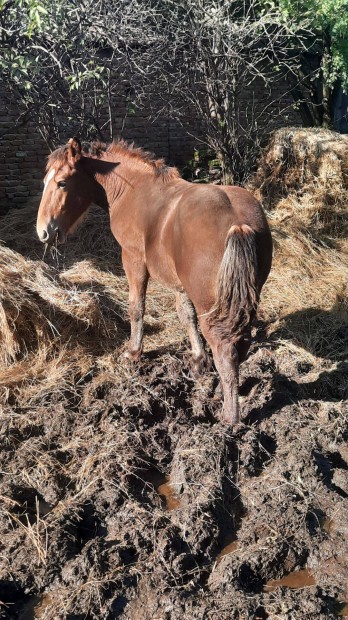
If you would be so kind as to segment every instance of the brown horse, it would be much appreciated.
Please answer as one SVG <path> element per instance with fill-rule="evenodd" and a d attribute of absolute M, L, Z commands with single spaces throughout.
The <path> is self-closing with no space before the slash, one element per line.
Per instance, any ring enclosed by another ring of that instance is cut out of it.
<path fill-rule="evenodd" d="M 143 321 L 147 283 L 150 276 L 175 291 L 178 315 L 187 330 L 192 348 L 193 363 L 196 370 L 200 368 L 206 357 L 197 325 L 197 315 L 201 331 L 211 348 L 215 364 L 221 379 L 224 401 L 221 419 L 226 423 L 233 424 L 239 422 L 238 387 L 238 364 L 245 359 L 251 340 L 251 324 L 254 317 L 261 289 L 270 271 L 272 254 L 272 242 L 269 228 L 261 206 L 249 192 L 239 187 L 192 184 L 180 178 L 177 169 L 165 167 L 163 160 L 154 160 L 150 155 L 123 142 L 113 143 L 107 148 L 95 142 L 83 151 L 78 139 L 72 138 L 68 144 L 56 150 L 48 157 L 47 172 L 37 220 L 37 234 L 42 242 L 51 243 L 57 239 L 62 243 L 93 202 L 109 212 L 112 232 L 122 248 L 122 262 L 129 284 L 129 310 L 131 325 L 131 336 L 128 345 L 128 358 L 137 361 L 142 353 Z"/>

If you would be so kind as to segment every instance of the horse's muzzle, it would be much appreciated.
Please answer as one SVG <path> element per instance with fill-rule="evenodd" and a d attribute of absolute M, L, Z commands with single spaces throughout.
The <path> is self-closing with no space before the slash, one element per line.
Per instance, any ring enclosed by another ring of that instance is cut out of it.
<path fill-rule="evenodd" d="M 64 243 L 66 236 L 64 232 L 60 230 L 56 223 L 51 222 L 44 228 L 37 228 L 37 233 L 39 238 L 41 242 L 46 244 L 51 245 L 56 241 L 59 243 Z"/>

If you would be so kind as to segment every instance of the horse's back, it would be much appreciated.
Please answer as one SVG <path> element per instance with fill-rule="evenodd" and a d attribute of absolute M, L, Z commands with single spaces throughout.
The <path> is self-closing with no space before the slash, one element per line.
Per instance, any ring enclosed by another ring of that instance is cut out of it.
<path fill-rule="evenodd" d="M 178 273 L 187 273 L 186 265 L 190 264 L 194 271 L 198 270 L 207 272 L 211 272 L 211 264 L 215 262 L 215 258 L 220 259 L 223 251 L 226 231 L 231 223 L 231 204 L 224 192 L 214 186 L 191 184 L 180 179 L 167 188 L 165 201 L 158 208 L 154 205 L 153 216 L 149 218 L 145 237 L 146 259 L 150 275 L 157 280 L 168 286 L 179 290 L 185 287 Z M 209 264 L 204 265 L 204 258 Z M 209 256 L 206 248 L 210 248 Z"/>

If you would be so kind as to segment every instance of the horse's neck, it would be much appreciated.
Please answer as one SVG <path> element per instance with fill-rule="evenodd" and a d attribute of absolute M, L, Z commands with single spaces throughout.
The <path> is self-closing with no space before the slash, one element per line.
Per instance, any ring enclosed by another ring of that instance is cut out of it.
<path fill-rule="evenodd" d="M 146 188 L 153 184 L 155 181 L 150 171 L 140 166 L 138 168 L 132 164 L 127 165 L 128 161 L 110 162 L 106 160 L 90 160 L 89 167 L 99 187 L 98 193 L 99 199 L 106 204 L 109 211 L 115 213 L 125 204 L 131 205 L 134 207 L 141 203 L 142 208 L 146 208 L 146 200 L 149 192 Z M 110 168 L 109 172 L 103 173 L 103 165 Z M 114 164 L 115 168 L 111 169 Z"/>

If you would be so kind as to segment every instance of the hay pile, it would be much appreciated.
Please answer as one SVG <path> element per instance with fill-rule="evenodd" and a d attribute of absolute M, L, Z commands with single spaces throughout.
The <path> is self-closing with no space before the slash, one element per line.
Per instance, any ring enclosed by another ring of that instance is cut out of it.
<path fill-rule="evenodd" d="M 348 136 L 335 133 L 328 130 L 315 129 L 284 128 L 273 133 L 270 142 L 264 151 L 256 174 L 250 183 L 267 210 L 277 210 L 282 221 L 297 215 L 303 223 L 316 226 L 317 230 L 326 233 L 335 231 L 331 213 L 336 212 L 336 225 L 340 215 L 344 226 L 347 231 L 346 210 L 346 204 L 348 193 Z M 341 232 L 339 226 L 336 232 Z"/>
<path fill-rule="evenodd" d="M 270 332 L 283 324 L 285 333 L 290 331 L 293 340 L 315 355 L 344 360 L 347 356 L 348 284 L 348 137 L 327 130 L 287 128 L 275 132 L 261 159 L 257 173 L 249 185 L 266 210 L 272 230 L 275 248 L 272 272 L 263 294 L 262 310 L 264 318 L 271 322 Z"/>

